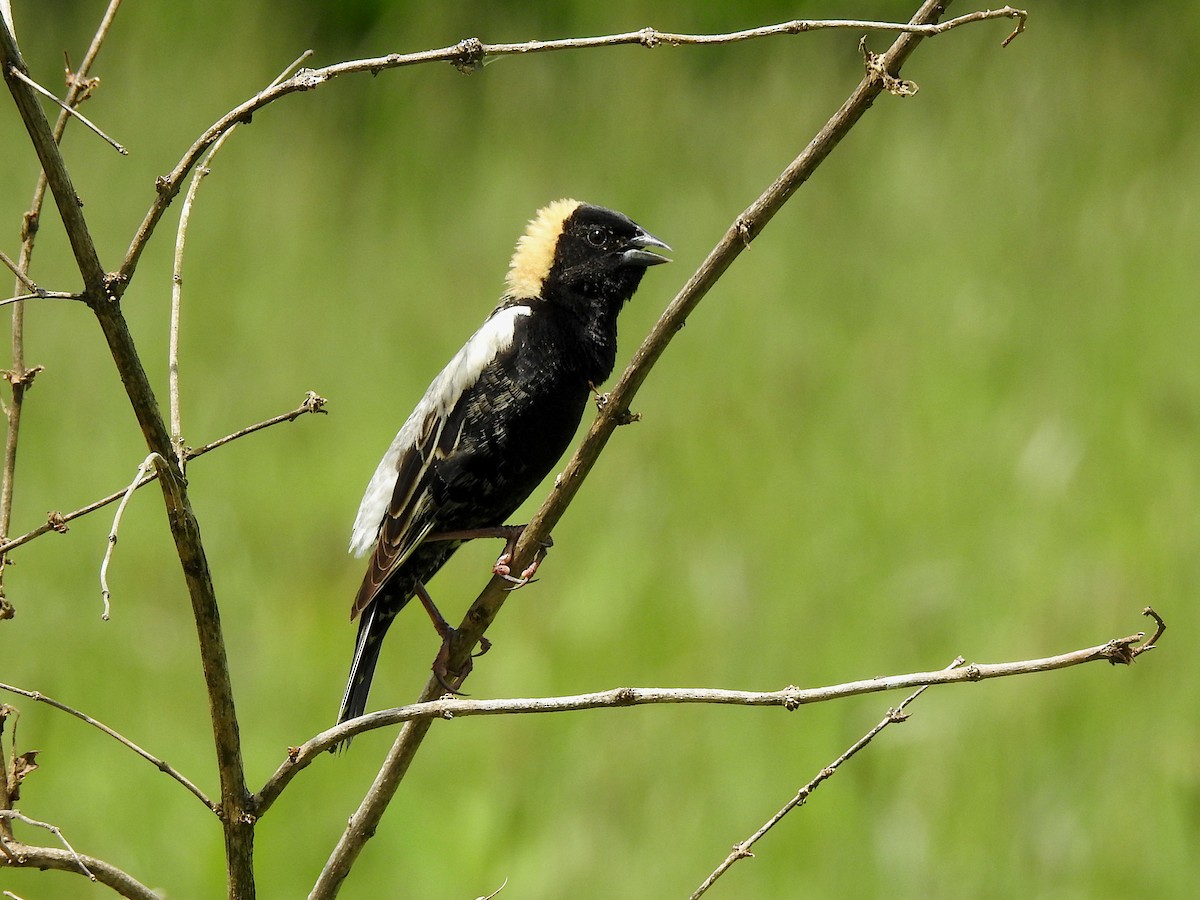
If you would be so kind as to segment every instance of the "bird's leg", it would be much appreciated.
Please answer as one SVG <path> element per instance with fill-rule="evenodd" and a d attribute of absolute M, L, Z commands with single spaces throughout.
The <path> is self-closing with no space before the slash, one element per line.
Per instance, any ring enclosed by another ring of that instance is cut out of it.
<path fill-rule="evenodd" d="M 457 631 L 446 620 L 437 608 L 427 590 L 421 582 L 416 582 L 415 593 L 425 609 L 442 641 L 441 646 L 433 664 L 432 671 L 439 684 L 450 693 L 459 694 L 458 688 L 473 668 L 472 657 L 481 656 L 491 648 L 491 642 L 481 636 L 479 653 L 468 658 L 464 669 L 452 676 L 453 685 L 447 680 L 450 676 L 448 665 L 450 644 Z"/>
<path fill-rule="evenodd" d="M 542 543 L 532 563 L 518 576 L 512 576 L 510 566 L 515 548 L 527 525 L 506 525 L 486 528 L 472 529 L 435 533 L 428 536 L 425 541 L 469 540 L 479 538 L 502 538 L 506 540 L 505 548 L 493 567 L 493 572 L 514 584 L 515 589 L 531 582 L 542 561 L 553 544 L 552 538 L 548 536 Z"/>

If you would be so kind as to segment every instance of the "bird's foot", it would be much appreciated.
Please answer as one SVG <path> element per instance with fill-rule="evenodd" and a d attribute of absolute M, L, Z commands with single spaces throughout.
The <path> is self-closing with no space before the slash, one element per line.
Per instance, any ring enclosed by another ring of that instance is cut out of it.
<path fill-rule="evenodd" d="M 473 667 L 472 657 L 468 657 L 461 669 L 453 673 L 449 672 L 449 655 L 451 642 L 455 632 L 452 628 L 445 637 L 432 665 L 432 673 L 439 684 L 446 692 L 456 696 L 469 696 L 459 690 L 462 684 L 470 673 Z"/>
<path fill-rule="evenodd" d="M 432 666 L 432 673 L 443 689 L 456 696 L 470 696 L 458 690 L 473 668 L 472 660 L 485 654 L 491 649 L 492 643 L 485 637 L 480 637 L 478 652 L 472 652 L 461 669 L 453 674 L 449 670 L 449 659 L 450 647 L 452 640 L 457 633 L 455 629 L 450 629 L 448 634 L 444 638 L 441 646 Z"/>
<path fill-rule="evenodd" d="M 512 574 L 511 565 L 517 543 L 527 526 L 506 526 L 509 530 L 504 551 L 498 558 L 493 567 L 493 572 L 513 584 L 508 590 L 515 590 L 532 582 L 541 563 L 545 558 L 549 549 L 553 546 L 553 539 L 549 535 L 544 539 L 532 562 L 517 577 Z"/>

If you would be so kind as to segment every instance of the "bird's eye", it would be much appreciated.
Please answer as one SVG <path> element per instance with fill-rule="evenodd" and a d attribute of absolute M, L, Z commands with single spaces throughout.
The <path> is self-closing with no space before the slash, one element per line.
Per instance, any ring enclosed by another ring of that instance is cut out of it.
<path fill-rule="evenodd" d="M 588 230 L 586 234 L 586 239 L 590 245 L 598 248 L 604 246 L 607 236 L 605 230 L 599 227 L 593 227 Z"/>

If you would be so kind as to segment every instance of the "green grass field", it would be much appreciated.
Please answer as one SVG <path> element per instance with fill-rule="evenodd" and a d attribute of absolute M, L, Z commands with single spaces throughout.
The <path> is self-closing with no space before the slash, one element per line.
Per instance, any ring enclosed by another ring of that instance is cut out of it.
<path fill-rule="evenodd" d="M 1048 656 L 1150 627 L 1138 612 L 1151 603 L 1170 625 L 1161 647 L 1129 669 L 1096 664 L 1050 674 L 932 690 L 719 882 L 709 897 L 1190 898 L 1200 877 L 1200 669 L 1194 661 L 1200 558 L 1199 128 L 1193 80 L 1200 11 L 1189 4 L 1033 4 L 1027 33 L 1001 51 L 1009 23 L 980 23 L 925 42 L 904 70 L 921 88 L 911 100 L 884 96 L 699 307 L 635 401 L 643 421 L 619 431 L 563 522 L 538 583 L 511 597 L 466 688 L 477 698 L 558 695 L 629 685 L 779 689 L 945 667 L 958 653 L 978 663 Z M 704 49 L 626 48 L 501 59 L 467 78 L 445 64 L 343 78 L 265 109 L 221 151 L 194 209 L 184 274 L 183 425 L 194 446 L 296 406 L 310 388 L 328 398 L 330 414 L 276 427 L 194 462 L 187 473 L 222 605 L 250 782 L 258 787 L 294 746 L 333 723 L 355 635 L 346 615 L 362 569 L 344 550 L 366 478 L 426 384 L 495 303 L 515 237 L 538 205 L 568 195 L 621 209 L 675 247 L 675 264 L 652 270 L 622 320 L 622 363 L 729 224 L 806 144 L 860 79 L 859 33 L 845 30 Z M 783 711 L 670 706 L 437 723 L 342 897 L 475 898 L 509 882 L 500 898 L 686 897 L 727 853 L 882 716 L 898 693 Z M 83 111 L 132 150 L 126 159 L 74 126 L 64 148 L 106 268 L 115 269 L 163 174 L 206 127 L 312 46 L 312 65 L 480 39 L 501 42 L 636 30 L 725 31 L 800 17 L 908 18 L 905 3 L 754 3 L 697 12 L 693 4 L 348 4 L 215 2 L 123 7 L 95 71 L 104 81 Z M 102 623 L 98 576 L 112 509 L 18 549 L 3 582 L 18 616 L 0 624 L 0 680 L 45 693 L 101 719 L 216 792 L 212 742 L 191 614 L 156 487 L 131 502 L 110 573 L 114 615 Z M 43 751 L 18 806 L 172 898 L 220 896 L 224 855 L 217 821 L 176 784 L 99 733 L 50 708 L 5 695 L 21 712 L 18 745 Z M 26 361 L 47 367 L 26 397 L 13 534 L 126 485 L 146 452 L 93 316 L 80 305 L 45 302 L 26 307 Z M 393 740 L 386 730 L 308 768 L 257 828 L 259 897 L 304 897 Z M 63 48 L 78 62 L 104 3 L 14 1 L 17 32 L 34 77 L 60 91 Z M 123 302 L 147 368 L 165 404 L 174 211 L 164 222 Z M 423 685 L 437 641 L 417 609 L 397 620 L 376 677 L 372 709 L 407 703 Z M 13 255 L 38 169 L 21 124 L 7 98 L 0 111 L 0 249 Z M 497 545 L 467 547 L 430 587 L 445 611 L 460 615 L 485 582 Z M 79 288 L 60 223 L 46 212 L 31 275 L 48 290 Z M 27 899 L 108 896 L 76 875 L 0 870 L 0 887 Z"/>

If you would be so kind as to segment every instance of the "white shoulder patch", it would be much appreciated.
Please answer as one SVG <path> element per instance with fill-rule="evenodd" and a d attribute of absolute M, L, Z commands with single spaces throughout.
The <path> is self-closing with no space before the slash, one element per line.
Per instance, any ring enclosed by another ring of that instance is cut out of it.
<path fill-rule="evenodd" d="M 366 489 L 353 528 L 349 549 L 357 556 L 365 555 L 374 546 L 395 490 L 400 457 L 417 444 L 423 424 L 431 412 L 443 419 L 449 416 L 464 392 L 476 382 L 482 372 L 493 359 L 512 345 L 517 318 L 533 313 L 529 306 L 517 305 L 496 310 L 470 338 L 434 380 L 401 428 L 380 462 Z"/>

